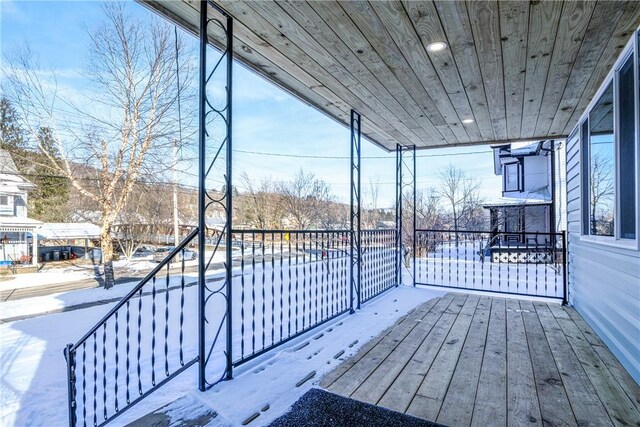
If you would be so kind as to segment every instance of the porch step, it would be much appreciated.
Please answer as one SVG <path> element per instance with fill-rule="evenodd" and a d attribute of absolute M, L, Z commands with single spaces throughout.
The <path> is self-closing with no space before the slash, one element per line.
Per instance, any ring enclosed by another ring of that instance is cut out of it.
<path fill-rule="evenodd" d="M 196 427 L 205 426 L 218 417 L 217 413 L 192 396 L 186 395 L 126 425 L 126 427 L 172 427 L 176 426 L 187 427 Z"/>

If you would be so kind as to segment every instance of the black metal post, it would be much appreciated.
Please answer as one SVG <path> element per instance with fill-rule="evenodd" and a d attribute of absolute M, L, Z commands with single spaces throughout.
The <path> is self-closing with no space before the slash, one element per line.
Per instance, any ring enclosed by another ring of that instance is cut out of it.
<path fill-rule="evenodd" d="M 400 252 L 400 242 L 398 239 L 398 215 L 399 211 L 398 194 L 398 185 L 399 181 L 398 176 L 399 171 L 398 164 L 398 156 L 401 154 L 398 150 L 398 145 L 396 145 L 396 240 L 395 245 L 396 243 L 395 262 L 395 278 L 396 286 L 398 286 L 398 255 Z"/>
<path fill-rule="evenodd" d="M 550 153 L 551 181 L 550 185 L 551 199 L 551 204 L 549 217 L 550 223 L 550 233 L 555 233 L 557 228 L 556 227 L 556 171 L 555 148 L 555 140 L 551 140 Z"/>
<path fill-rule="evenodd" d="M 351 171 L 350 182 L 351 180 L 350 213 L 351 247 L 350 251 L 351 259 L 350 287 L 351 303 L 351 311 L 353 314 L 353 307 L 354 289 L 356 300 L 356 308 L 360 310 L 361 298 L 361 191 L 361 114 L 354 110 L 351 110 L 351 142 L 350 147 Z"/>
<path fill-rule="evenodd" d="M 397 202 L 398 210 L 398 216 L 396 220 L 398 229 L 399 248 L 398 253 L 398 284 L 402 284 L 403 280 L 403 254 L 404 250 L 403 231 L 403 179 L 403 147 L 398 144 L 397 147 L 398 157 L 398 162 L 397 166 L 398 170 L 398 184 L 398 198 Z"/>
<path fill-rule="evenodd" d="M 417 285 L 416 284 L 416 235 L 415 231 L 417 227 L 416 218 L 416 203 L 417 199 L 416 180 L 416 146 L 414 145 L 412 150 L 413 156 L 413 213 L 413 228 L 412 239 L 413 247 L 412 245 L 413 279 L 413 286 Z"/>
<path fill-rule="evenodd" d="M 227 232 L 226 237 L 226 269 L 227 315 L 226 319 L 227 323 L 226 350 L 227 364 L 227 370 L 226 377 L 230 380 L 233 376 L 232 333 L 232 266 L 232 209 L 233 205 L 232 166 L 232 115 L 233 51 L 233 19 L 227 15 L 227 26 L 226 30 L 227 44 L 226 58 L 227 62 L 227 98 L 226 107 L 227 122 L 226 173 L 227 188 L 226 201 L 226 222 L 225 227 Z"/>
<path fill-rule="evenodd" d="M 563 275 L 563 300 L 562 305 L 567 305 L 569 304 L 568 300 L 569 292 L 568 288 L 567 271 L 569 263 L 567 257 L 567 233 L 564 229 L 562 232 L 562 255 L 563 261 L 562 259 Z"/>
<path fill-rule="evenodd" d="M 225 371 L 219 379 L 231 379 L 233 374 L 232 333 L 232 259 L 231 255 L 232 239 L 232 211 L 233 199 L 232 172 L 232 95 L 233 73 L 233 18 L 217 5 L 209 1 L 201 0 L 200 27 L 200 54 L 199 169 L 198 253 L 199 265 L 198 275 L 199 293 L 199 340 L 198 347 L 199 373 L 199 389 L 204 391 L 216 383 L 207 381 L 206 367 L 207 363 L 207 348 L 213 349 L 223 326 L 221 322 L 226 322 L 225 335 L 226 342 L 225 351 Z M 225 284 L 221 289 L 211 290 L 206 285 L 205 278 L 207 270 L 213 256 L 207 261 L 205 257 L 207 230 L 206 218 L 208 209 L 213 203 L 225 211 L 225 225 L 217 240 L 214 253 L 222 242 L 225 247 Z M 224 29 L 225 40 L 220 59 L 211 70 L 207 70 L 207 48 L 209 43 L 208 28 L 209 22 L 214 22 Z M 211 326 L 213 319 L 207 319 L 206 305 L 213 293 L 225 296 L 226 306 L 217 331 L 211 338 L 211 342 L 207 342 L 206 324 Z M 211 83 L 211 78 L 218 69 L 226 71 L 226 101 L 224 107 L 218 109 L 208 100 L 206 86 Z M 224 191 L 222 198 L 212 197 L 206 187 L 209 174 L 215 171 L 214 165 L 224 149 L 225 154 Z M 214 119 L 221 119 L 226 129 L 225 137 L 220 141 L 215 154 L 207 158 L 207 141 L 211 134 L 207 130 L 208 116 L 210 125 Z M 208 13 L 209 8 L 222 16 L 219 18 L 209 18 Z"/>
<path fill-rule="evenodd" d="M 64 354 L 67 364 L 67 374 L 68 396 L 68 403 L 69 425 L 70 427 L 74 427 L 76 425 L 75 406 L 75 398 L 74 394 L 75 386 L 75 375 L 74 371 L 75 361 L 75 352 L 73 349 L 74 344 L 67 344 L 64 350 Z"/>
<path fill-rule="evenodd" d="M 208 1 L 200 0 L 200 40 L 199 53 L 200 57 L 199 70 L 199 142 L 198 181 L 198 297 L 198 356 L 199 366 L 198 385 L 200 391 L 206 391 L 205 354 L 205 303 L 206 299 L 205 268 L 205 256 L 206 222 L 205 217 L 206 203 L 205 199 L 206 193 L 205 183 L 206 165 L 206 84 L 207 80 L 206 55 L 208 41 L 207 30 L 207 19 Z"/>

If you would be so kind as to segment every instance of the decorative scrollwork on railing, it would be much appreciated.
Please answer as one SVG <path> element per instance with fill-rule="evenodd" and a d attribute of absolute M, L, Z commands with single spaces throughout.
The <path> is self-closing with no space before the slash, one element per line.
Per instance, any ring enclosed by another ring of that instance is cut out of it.
<path fill-rule="evenodd" d="M 212 3 L 207 3 L 208 7 L 201 12 L 200 55 L 200 156 L 199 175 L 200 181 L 199 222 L 200 230 L 199 239 L 201 268 L 199 272 L 200 294 L 200 338 L 199 342 L 200 372 L 200 390 L 208 389 L 220 381 L 231 377 L 230 333 L 231 329 L 230 303 L 231 257 L 229 247 L 231 240 L 232 179 L 231 175 L 232 73 L 233 51 L 232 18 Z M 211 276 L 214 270 L 219 269 L 219 259 L 222 252 L 224 256 L 222 263 L 224 279 L 216 282 Z M 224 218 L 224 224 L 219 227 L 214 223 L 220 218 Z M 215 187 L 221 184 L 222 188 L 219 192 Z"/>

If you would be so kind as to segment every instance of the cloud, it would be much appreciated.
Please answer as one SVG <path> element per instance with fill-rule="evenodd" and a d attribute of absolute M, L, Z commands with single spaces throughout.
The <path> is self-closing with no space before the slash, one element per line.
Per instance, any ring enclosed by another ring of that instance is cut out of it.
<path fill-rule="evenodd" d="M 14 21 L 28 22 L 32 21 L 28 13 L 23 12 L 18 4 L 19 2 L 12 0 L 0 0 L 0 14 L 3 20 L 5 18 L 9 18 Z"/>

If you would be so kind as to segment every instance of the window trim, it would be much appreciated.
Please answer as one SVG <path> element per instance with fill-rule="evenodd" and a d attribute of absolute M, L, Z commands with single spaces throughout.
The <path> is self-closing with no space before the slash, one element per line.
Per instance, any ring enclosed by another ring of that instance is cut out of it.
<path fill-rule="evenodd" d="M 621 62 L 615 67 L 614 80 L 614 106 L 618 108 L 614 108 L 614 129 L 616 165 L 615 177 L 616 183 L 616 198 L 615 202 L 616 216 L 617 217 L 621 212 L 621 199 L 619 191 L 621 185 L 620 154 L 621 156 L 620 139 L 620 113 L 618 93 L 620 88 L 619 81 L 619 74 L 628 59 L 631 57 L 634 77 L 634 83 L 633 92 L 637 92 L 640 85 L 637 79 L 637 57 L 633 49 L 620 56 Z M 638 97 L 640 94 L 634 93 L 634 122 L 635 120 L 634 132 L 635 152 L 636 156 L 634 176 L 635 182 L 636 199 L 635 204 L 635 218 L 636 216 L 635 236 L 633 239 L 621 238 L 622 231 L 621 222 L 618 218 L 616 218 L 614 235 L 617 240 L 626 241 L 634 241 L 638 240 L 638 214 L 640 213 L 638 209 L 638 165 L 637 152 L 640 145 L 638 141 Z"/>
<path fill-rule="evenodd" d="M 627 59 L 632 55 L 634 64 L 634 77 L 636 86 L 634 92 L 635 117 L 636 171 L 635 175 L 636 187 L 636 192 L 640 193 L 640 141 L 640 82 L 639 78 L 640 70 L 640 30 L 636 30 L 585 109 L 571 134 L 578 131 L 580 138 L 578 145 L 578 152 L 580 164 L 579 172 L 580 184 L 580 240 L 601 245 L 626 249 L 640 250 L 640 197 L 636 197 L 635 211 L 636 215 L 636 234 L 634 239 L 620 239 L 620 223 L 619 219 L 620 211 L 619 176 L 620 172 L 619 164 L 620 142 L 619 137 L 618 74 Z M 589 114 L 595 105 L 606 90 L 609 84 L 613 84 L 614 120 L 614 135 L 616 167 L 615 174 L 615 213 L 614 236 L 602 236 L 585 234 L 583 194 L 584 156 L 584 147 L 581 129 L 584 123 L 588 120 Z"/>
<path fill-rule="evenodd" d="M 523 184 L 523 165 L 519 159 L 518 161 L 514 162 L 506 163 L 502 165 L 503 171 L 503 194 L 509 192 L 522 192 L 524 187 Z M 507 189 L 507 184 L 508 180 L 507 175 L 507 166 L 511 166 L 516 164 L 517 184 L 516 183 L 517 189 Z"/>

